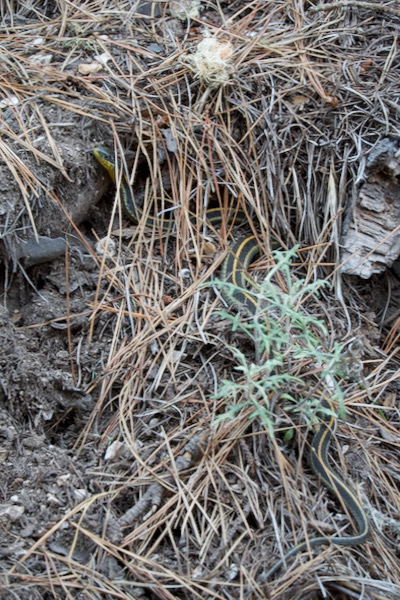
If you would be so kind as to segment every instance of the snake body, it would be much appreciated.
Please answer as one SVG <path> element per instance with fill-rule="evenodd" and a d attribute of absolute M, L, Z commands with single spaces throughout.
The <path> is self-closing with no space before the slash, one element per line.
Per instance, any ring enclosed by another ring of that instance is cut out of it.
<path fill-rule="evenodd" d="M 321 536 L 312 538 L 293 547 L 278 561 L 272 566 L 264 576 L 265 580 L 270 579 L 274 573 L 286 564 L 287 560 L 297 554 L 319 546 L 332 544 L 350 546 L 361 544 L 369 537 L 369 523 L 363 507 L 357 497 L 348 485 L 331 468 L 328 458 L 328 452 L 332 436 L 336 428 L 337 419 L 334 413 L 334 407 L 329 398 L 323 398 L 318 413 L 320 420 L 319 430 L 315 433 L 311 443 L 310 456 L 310 462 L 314 473 L 318 475 L 323 483 L 343 504 L 353 519 L 357 530 L 356 534 L 349 536 Z"/>
<path fill-rule="evenodd" d="M 352 490 L 331 468 L 328 458 L 328 452 L 332 436 L 336 427 L 336 418 L 333 404 L 329 398 L 324 397 L 318 411 L 320 426 L 311 443 L 310 461 L 312 469 L 320 478 L 323 483 L 336 497 L 340 499 L 353 519 L 357 530 L 353 536 L 321 536 L 310 539 L 295 546 L 273 565 L 264 576 L 265 581 L 282 567 L 286 565 L 286 561 L 297 554 L 322 545 L 332 544 L 349 546 L 363 543 L 369 535 L 369 524 L 362 505 Z M 221 270 L 221 280 L 231 285 L 222 289 L 224 299 L 238 310 L 245 310 L 255 315 L 259 308 L 257 302 L 252 295 L 246 292 L 246 285 L 249 279 L 247 270 L 254 257 L 259 253 L 259 246 L 256 237 L 252 234 L 235 243 L 228 253 Z M 148 226 L 161 225 L 162 229 L 169 230 L 172 225 L 172 220 L 149 216 L 145 217 L 143 211 L 135 202 L 132 190 L 125 175 L 121 178 L 120 194 L 121 202 L 126 215 L 135 223 L 139 223 L 144 217 Z M 94 148 L 94 156 L 115 182 L 116 167 L 113 155 L 106 147 Z M 206 219 L 213 224 L 221 222 L 228 215 L 218 208 L 207 210 Z M 244 222 L 245 214 L 237 211 L 234 215 L 235 222 Z"/>

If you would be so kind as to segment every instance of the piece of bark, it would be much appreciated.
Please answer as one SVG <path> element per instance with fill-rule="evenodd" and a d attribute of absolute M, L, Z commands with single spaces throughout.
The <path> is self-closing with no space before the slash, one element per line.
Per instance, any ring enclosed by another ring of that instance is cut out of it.
<path fill-rule="evenodd" d="M 384 138 L 371 153 L 367 165 L 368 178 L 365 183 L 361 186 L 348 227 L 342 238 L 341 272 L 359 276 L 366 279 L 375 273 L 379 273 L 390 267 L 400 254 L 400 183 L 398 179 L 400 172 L 400 159 L 399 140 Z"/>

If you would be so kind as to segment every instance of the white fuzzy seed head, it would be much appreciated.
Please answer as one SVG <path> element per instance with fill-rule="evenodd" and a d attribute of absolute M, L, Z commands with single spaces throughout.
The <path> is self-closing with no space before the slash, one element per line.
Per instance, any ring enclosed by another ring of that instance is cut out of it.
<path fill-rule="evenodd" d="M 194 53 L 181 59 L 191 69 L 195 77 L 200 79 L 206 83 L 209 87 L 213 88 L 222 86 L 228 83 L 233 72 L 233 64 L 232 60 L 233 54 L 233 48 L 232 43 L 219 41 L 215 36 L 209 36 L 203 38 L 199 43 Z"/>

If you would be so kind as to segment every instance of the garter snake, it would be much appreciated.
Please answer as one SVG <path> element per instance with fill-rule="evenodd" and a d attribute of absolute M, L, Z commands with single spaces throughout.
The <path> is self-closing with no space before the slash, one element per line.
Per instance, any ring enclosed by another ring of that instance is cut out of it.
<path fill-rule="evenodd" d="M 310 539 L 295 546 L 281 559 L 274 564 L 265 575 L 263 579 L 268 579 L 292 557 L 296 554 L 321 545 L 333 544 L 350 546 L 363 543 L 369 535 L 369 524 L 362 506 L 350 487 L 331 469 L 328 459 L 328 452 L 332 436 L 336 427 L 336 418 L 331 401 L 325 396 L 318 410 L 320 421 L 320 428 L 314 436 L 311 444 L 310 461 L 312 469 L 320 478 L 323 483 L 336 497 L 340 499 L 353 519 L 357 530 L 355 535 L 345 537 L 335 536 L 321 536 Z M 247 270 L 252 260 L 259 253 L 259 246 L 255 235 L 250 235 L 234 243 L 222 265 L 221 280 L 230 284 L 226 289 L 222 288 L 224 300 L 239 310 L 245 309 L 255 316 L 259 307 L 254 297 L 246 291 L 246 284 L 249 280 Z M 143 218 L 148 226 L 160 225 L 163 230 L 169 230 L 174 222 L 170 219 L 161 219 L 157 217 L 145 216 L 143 211 L 135 202 L 133 194 L 125 173 L 121 179 L 120 196 L 122 206 L 128 218 L 137 224 Z M 115 184 L 116 168 L 113 154 L 106 147 L 98 147 L 93 150 L 94 156 L 107 172 Z M 215 224 L 230 216 L 220 208 L 206 210 L 206 218 L 210 223 Z M 232 212 L 235 223 L 245 220 L 244 212 Z"/>

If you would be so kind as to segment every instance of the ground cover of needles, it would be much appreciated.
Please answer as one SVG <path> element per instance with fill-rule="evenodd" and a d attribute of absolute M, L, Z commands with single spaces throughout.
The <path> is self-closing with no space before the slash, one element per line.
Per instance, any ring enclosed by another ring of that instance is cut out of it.
<path fill-rule="evenodd" d="M 341 270 L 343 237 L 366 180 L 381 190 L 391 185 L 386 208 L 397 215 L 400 71 L 398 41 L 400 13 L 395 2 L 276 0 L 242 2 L 95 0 L 4 1 L 0 8 L 0 255 L 1 259 L 0 354 L 0 598 L 21 600 L 78 599 L 180 600 L 400 598 L 399 457 L 399 285 L 395 265 L 385 264 L 367 279 Z M 352 535 L 354 530 L 344 509 L 310 470 L 308 459 L 316 402 L 328 388 L 335 392 L 342 410 L 330 453 L 332 463 L 351 484 L 371 523 L 371 538 L 361 546 L 331 546 L 294 558 L 268 582 L 262 575 L 295 544 L 318 535 Z M 253 233 L 259 241 L 260 254 L 251 272 L 260 295 L 273 268 L 270 293 L 277 294 L 278 306 L 270 310 L 270 329 L 256 335 L 246 312 L 224 306 L 217 282 L 221 264 L 235 240 Z M 116 187 L 124 170 L 138 203 L 156 222 L 133 224 L 122 210 L 119 193 L 92 153 L 96 146 L 107 146 L 117 160 Z M 211 207 L 244 211 L 245 223 L 208 224 L 204 212 Z M 281 310 L 286 299 L 294 307 L 292 317 Z M 399 233 L 378 235 L 377 247 Z M 383 147 L 388 149 L 383 160 L 370 160 Z M 159 226 L 162 218 L 174 220 L 168 231 Z M 305 322 L 311 337 L 297 334 Z M 262 352 L 263 334 L 273 346 Z"/>

